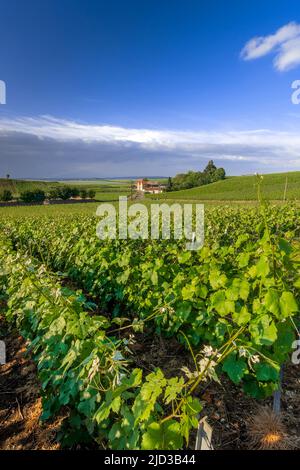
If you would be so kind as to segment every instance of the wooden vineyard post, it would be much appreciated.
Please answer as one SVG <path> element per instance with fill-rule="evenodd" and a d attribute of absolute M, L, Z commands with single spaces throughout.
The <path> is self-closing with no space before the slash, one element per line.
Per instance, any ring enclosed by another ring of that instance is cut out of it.
<path fill-rule="evenodd" d="M 212 436 L 212 431 L 213 431 L 211 427 L 207 422 L 207 418 L 206 416 L 200 420 L 197 432 L 195 448 L 195 450 L 214 450 L 214 449 L 211 442 Z"/>
<path fill-rule="evenodd" d="M 282 389 L 283 371 L 283 366 L 281 366 L 280 373 L 279 382 L 279 386 L 278 390 L 275 391 L 273 395 L 273 410 L 275 414 L 279 414 L 281 409 L 281 395 Z"/>

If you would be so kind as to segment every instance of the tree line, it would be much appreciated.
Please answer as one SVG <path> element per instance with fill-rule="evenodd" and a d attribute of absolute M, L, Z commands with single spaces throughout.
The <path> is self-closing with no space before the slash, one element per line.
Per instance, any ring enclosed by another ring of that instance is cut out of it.
<path fill-rule="evenodd" d="M 168 191 L 174 191 L 196 187 L 209 184 L 215 182 L 219 180 L 225 179 L 226 174 L 224 168 L 217 168 L 211 159 L 203 171 L 190 171 L 186 173 L 182 174 L 177 174 L 174 178 L 169 177 L 166 189 Z"/>
<path fill-rule="evenodd" d="M 81 189 L 76 187 L 62 186 L 63 187 L 52 188 L 47 194 L 45 191 L 38 189 L 32 190 L 28 190 L 20 193 L 18 200 L 28 203 L 35 202 L 42 202 L 47 199 L 48 200 L 57 200 L 55 199 L 67 200 L 71 198 L 79 197 L 83 199 L 94 199 L 96 194 L 95 190 L 87 189 Z M 13 194 L 10 190 L 5 189 L 0 195 L 0 201 L 4 202 L 8 202 L 16 199 Z"/>

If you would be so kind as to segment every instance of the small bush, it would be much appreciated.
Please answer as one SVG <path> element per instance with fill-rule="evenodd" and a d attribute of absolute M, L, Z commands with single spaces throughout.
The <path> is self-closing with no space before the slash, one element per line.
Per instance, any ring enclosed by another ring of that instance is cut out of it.
<path fill-rule="evenodd" d="M 13 195 L 11 191 L 9 190 L 5 190 L 1 193 L 0 194 L 0 201 L 7 202 L 12 200 L 13 199 Z"/>
<path fill-rule="evenodd" d="M 55 188 L 55 189 L 50 190 L 48 194 L 48 199 L 53 200 L 58 199 L 60 198 L 59 191 L 59 190 Z"/>
<path fill-rule="evenodd" d="M 76 187 L 72 187 L 71 189 L 70 187 L 71 193 L 71 197 L 78 197 L 80 194 L 80 189 Z"/>
<path fill-rule="evenodd" d="M 65 200 L 70 199 L 72 196 L 72 188 L 67 186 L 65 186 L 63 187 L 58 189 L 58 191 L 60 199 Z"/>
<path fill-rule="evenodd" d="M 80 192 L 80 196 L 82 199 L 86 199 L 88 197 L 88 193 L 87 190 L 83 189 L 81 189 Z"/>
<path fill-rule="evenodd" d="M 21 193 L 20 197 L 21 201 L 28 203 L 33 202 L 41 202 L 45 200 L 46 198 L 45 192 L 41 190 L 36 190 L 32 191 L 26 191 Z"/>
<path fill-rule="evenodd" d="M 48 195 L 49 199 L 59 199 L 66 200 L 72 198 L 70 197 L 75 197 L 79 196 L 80 192 L 79 188 L 75 187 L 65 186 L 61 186 L 63 187 L 58 187 L 51 190 Z"/>
<path fill-rule="evenodd" d="M 88 190 L 88 196 L 90 199 L 94 199 L 96 195 L 96 191 L 92 190 Z"/>

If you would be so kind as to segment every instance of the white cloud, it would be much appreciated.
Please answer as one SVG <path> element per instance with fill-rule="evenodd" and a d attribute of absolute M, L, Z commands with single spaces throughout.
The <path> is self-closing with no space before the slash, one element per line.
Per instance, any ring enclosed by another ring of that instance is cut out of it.
<path fill-rule="evenodd" d="M 251 60 L 259 58 L 275 51 L 275 57 L 273 63 L 275 68 L 280 71 L 285 71 L 300 65 L 300 24 L 295 22 L 291 22 L 278 29 L 274 34 L 266 36 L 255 37 L 248 41 L 241 52 L 241 57 L 245 60 Z"/>
<path fill-rule="evenodd" d="M 278 54 L 274 60 L 274 65 L 277 69 L 281 71 L 285 71 L 294 68 L 300 64 L 300 37 L 296 38 L 288 41 L 282 45 L 280 50 Z"/>
<path fill-rule="evenodd" d="M 15 158 L 19 165 L 29 166 L 26 158 L 30 159 L 32 165 L 40 165 L 43 172 L 42 160 L 45 156 L 48 166 L 66 165 L 66 169 L 73 164 L 95 167 L 100 164 L 114 165 L 121 170 L 123 166 L 131 162 L 133 167 L 148 162 L 150 167 L 154 157 L 159 165 L 167 164 L 171 167 L 176 164 L 182 167 L 192 167 L 200 158 L 204 159 L 213 158 L 220 161 L 228 162 L 251 162 L 255 165 L 265 165 L 275 167 L 285 166 L 291 169 L 300 169 L 300 132 L 287 132 L 265 129 L 223 132 L 209 131 L 189 131 L 138 129 L 104 125 L 87 124 L 55 118 L 50 116 L 43 116 L 35 118 L 26 117 L 13 119 L 0 118 L 0 136 L 1 152 L 0 159 L 6 159 L 8 166 L 11 158 Z"/>

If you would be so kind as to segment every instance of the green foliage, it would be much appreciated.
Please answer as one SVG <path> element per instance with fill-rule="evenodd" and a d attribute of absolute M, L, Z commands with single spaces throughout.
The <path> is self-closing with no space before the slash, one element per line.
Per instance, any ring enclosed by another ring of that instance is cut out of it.
<path fill-rule="evenodd" d="M 80 195 L 80 191 L 79 188 L 70 186 L 57 186 L 57 187 L 51 190 L 48 195 L 49 199 L 58 199 L 67 200 L 71 198 L 72 197 L 76 197 Z"/>
<path fill-rule="evenodd" d="M 247 210 L 215 209 L 206 215 L 206 244 L 200 251 L 184 252 L 184 242 L 176 240 L 118 240 L 100 241 L 95 234 L 96 218 L 82 215 L 59 219 L 43 218 L 38 225 L 32 218 L 1 222 L 2 243 L 0 250 L 2 273 L 0 280 L 3 289 L 9 297 L 7 318 L 16 324 L 29 343 L 38 365 L 44 396 L 44 419 L 49 418 L 66 405 L 72 411 L 64 437 L 68 443 L 87 435 L 99 442 L 105 441 L 111 449 L 179 449 L 188 443 L 191 430 L 197 426 L 201 404 L 195 392 L 200 382 L 208 377 L 220 381 L 224 373 L 236 384 L 256 398 L 267 396 L 277 389 L 280 365 L 288 359 L 295 333 L 294 322 L 299 312 L 299 208 L 288 206 L 281 208 L 268 208 L 261 210 Z M 154 333 L 175 337 L 194 353 L 195 371 L 185 370 L 186 377 L 166 377 L 162 369 L 157 369 L 146 375 L 139 369 L 132 369 L 127 344 L 119 334 L 107 333 L 122 327 L 142 332 L 146 322 L 152 325 Z M 87 313 L 92 307 L 81 294 L 62 288 L 50 272 L 64 272 L 98 301 L 104 311 L 112 312 L 112 319 Z M 46 269 L 33 260 L 32 255 L 47 265 Z M 209 347 L 209 354 L 200 354 L 204 346 Z"/>
<path fill-rule="evenodd" d="M 142 446 L 142 450 L 165 449 L 170 449 L 174 450 L 182 448 L 183 442 L 183 438 L 180 431 L 180 425 L 176 420 L 171 420 L 162 424 L 155 422 L 151 423 L 147 428 L 147 432 L 143 435 Z"/>
<path fill-rule="evenodd" d="M 171 177 L 168 177 L 168 179 L 166 187 L 166 191 L 172 191 L 173 187 L 173 182 Z"/>
<path fill-rule="evenodd" d="M 20 179 L 0 178 L 0 193 L 6 190 L 10 191 L 13 194 L 14 198 L 19 197 L 22 192 L 39 190 L 43 190 L 47 194 L 51 188 L 58 186 L 58 183 L 54 182 L 22 180 Z"/>
<path fill-rule="evenodd" d="M 68 407 L 70 413 L 59 434 L 63 445 L 71 446 L 78 442 L 87 442 L 93 439 L 99 443 L 104 440 L 106 445 L 113 449 L 181 449 L 184 444 L 184 439 L 188 440 L 191 429 L 196 427 L 201 406 L 198 400 L 187 393 L 187 387 L 190 383 L 176 377 L 167 380 L 160 368 L 149 374 L 143 379 L 142 369 L 131 369 L 126 339 L 120 339 L 107 333 L 110 323 L 108 319 L 96 314 L 90 317 L 87 312 L 91 307 L 81 292 L 77 292 L 61 287 L 55 276 L 49 274 L 45 267 L 27 256 L 15 253 L 5 239 L 1 239 L 0 255 L 2 270 L 0 274 L 0 289 L 7 297 L 8 309 L 6 313 L 7 320 L 15 324 L 28 343 L 32 358 L 36 361 L 43 394 L 43 407 L 42 420 L 50 419 L 64 407 Z M 170 406 L 177 407 L 179 418 L 169 412 Z"/>
<path fill-rule="evenodd" d="M 96 195 L 96 191 L 92 189 L 88 189 L 79 187 L 68 186 L 66 185 L 64 186 L 59 186 L 51 190 L 48 195 L 50 200 L 51 199 L 60 199 L 65 200 L 76 197 L 80 197 L 79 196 L 83 199 L 89 198 L 93 199 Z"/>
<path fill-rule="evenodd" d="M 80 192 L 80 196 L 82 199 L 86 199 L 88 197 L 88 193 L 86 189 L 81 189 Z"/>
<path fill-rule="evenodd" d="M 13 200 L 13 195 L 11 191 L 6 189 L 1 193 L 0 194 L 0 201 L 7 202 Z"/>
<path fill-rule="evenodd" d="M 42 190 L 36 189 L 38 190 L 28 191 L 22 192 L 20 196 L 21 201 L 28 203 L 32 203 L 43 202 L 46 198 L 45 192 Z"/>
<path fill-rule="evenodd" d="M 96 191 L 92 189 L 90 189 L 90 191 L 89 189 L 87 193 L 88 197 L 88 198 L 93 199 L 94 199 L 96 195 Z"/>
<path fill-rule="evenodd" d="M 237 355 L 233 353 L 227 357 L 223 364 L 223 369 L 228 375 L 232 381 L 236 384 L 240 382 L 247 370 L 247 365 L 245 360 L 235 356 Z"/>
<path fill-rule="evenodd" d="M 231 176 L 224 179 L 220 178 L 218 180 L 207 185 L 203 185 L 200 181 L 197 187 L 187 186 L 192 189 L 180 189 L 180 191 L 168 192 L 158 197 L 165 199 L 190 200 L 211 201 L 223 202 L 228 201 L 257 201 L 257 190 L 256 177 L 253 175 L 246 176 Z M 276 201 L 283 201 L 285 193 L 286 181 L 287 179 L 287 184 L 286 199 L 291 200 L 300 200 L 300 171 L 296 172 L 278 173 L 263 175 L 263 191 L 265 199 Z"/>
<path fill-rule="evenodd" d="M 225 170 L 222 168 L 217 168 L 211 159 L 206 167 L 203 172 L 198 172 L 190 171 L 185 174 L 178 174 L 173 178 L 168 180 L 167 191 L 176 190 L 176 191 L 181 190 L 192 188 L 209 184 L 225 178 Z"/>

